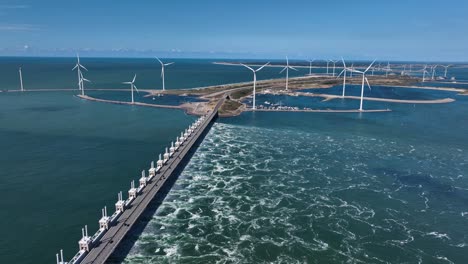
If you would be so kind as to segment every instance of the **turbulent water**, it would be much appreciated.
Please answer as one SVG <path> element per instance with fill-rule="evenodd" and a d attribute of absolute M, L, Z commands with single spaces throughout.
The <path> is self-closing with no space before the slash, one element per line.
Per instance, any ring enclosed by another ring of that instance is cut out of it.
<path fill-rule="evenodd" d="M 311 119 L 302 114 L 302 119 L 322 122 L 315 125 L 289 125 L 288 120 L 294 122 L 290 114 L 255 113 L 215 125 L 128 256 L 125 263 L 465 263 L 468 250 L 468 177 L 467 143 L 444 144 L 442 139 L 433 138 L 431 143 L 418 138 L 419 129 L 394 128 L 409 134 L 407 138 L 385 134 L 385 127 L 372 132 L 373 125 L 356 119 L 356 127 L 365 131 L 343 131 L 338 124 L 328 128 L 323 117 Z M 340 122 L 338 116 L 330 116 L 330 122 Z M 342 121 L 342 126 L 345 130 L 352 122 Z"/>

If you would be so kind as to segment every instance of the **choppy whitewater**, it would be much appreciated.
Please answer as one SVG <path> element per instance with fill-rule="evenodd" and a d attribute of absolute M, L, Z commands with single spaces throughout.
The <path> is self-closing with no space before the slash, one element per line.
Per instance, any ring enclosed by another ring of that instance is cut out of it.
<path fill-rule="evenodd" d="M 468 169 L 468 156 L 463 149 L 440 149 L 422 144 L 413 145 L 363 136 L 331 134 L 285 129 L 272 129 L 221 123 L 216 123 L 126 258 L 124 263 L 462 263 L 468 259 L 468 182 L 466 173 Z M 455 163 L 459 166 L 446 166 Z"/>

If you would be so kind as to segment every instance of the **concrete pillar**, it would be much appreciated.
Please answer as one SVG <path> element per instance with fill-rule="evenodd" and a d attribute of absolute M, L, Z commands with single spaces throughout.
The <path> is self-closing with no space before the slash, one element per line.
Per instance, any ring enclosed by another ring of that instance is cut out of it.
<path fill-rule="evenodd" d="M 115 205 L 116 209 L 116 211 L 124 212 L 125 208 L 125 203 L 122 198 L 122 192 L 121 192 L 119 193 L 118 194 L 118 200 Z"/>
<path fill-rule="evenodd" d="M 145 175 L 145 171 L 143 169 L 142 173 L 142 176 L 139 181 L 140 185 L 140 189 L 144 189 L 142 188 L 146 187 L 147 183 L 147 177 Z"/>
<path fill-rule="evenodd" d="M 99 221 L 99 226 L 101 231 L 106 230 L 110 229 L 109 228 L 110 221 L 110 217 L 108 217 L 107 213 L 107 209 L 105 206 L 102 210 L 102 216 L 100 220 Z"/>
<path fill-rule="evenodd" d="M 84 251 L 89 252 L 89 251 L 91 247 L 91 238 L 88 234 L 87 226 L 86 225 L 84 229 L 82 229 L 82 237 L 78 243 L 79 243 L 79 249 L 80 251 Z"/>

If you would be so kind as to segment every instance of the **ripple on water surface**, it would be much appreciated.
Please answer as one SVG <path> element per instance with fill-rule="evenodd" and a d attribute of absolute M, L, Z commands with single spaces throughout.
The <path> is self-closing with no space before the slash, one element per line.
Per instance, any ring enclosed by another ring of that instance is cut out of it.
<path fill-rule="evenodd" d="M 450 149 L 445 151 L 428 146 L 413 146 L 361 136 L 334 137 L 318 133 L 278 129 L 269 129 L 216 123 L 127 257 L 124 263 L 360 263 L 427 263 L 462 263 L 466 256 L 468 242 L 466 236 L 468 214 L 466 210 L 468 182 L 462 176 L 467 170 L 468 159 L 463 151 Z M 460 166 L 447 171 L 447 164 L 454 161 L 459 162 Z M 448 175 L 461 175 L 456 180 Z"/>

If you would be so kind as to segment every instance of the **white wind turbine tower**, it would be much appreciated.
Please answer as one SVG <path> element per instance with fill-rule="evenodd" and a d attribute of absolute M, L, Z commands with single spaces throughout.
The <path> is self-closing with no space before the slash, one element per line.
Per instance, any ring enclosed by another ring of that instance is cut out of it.
<path fill-rule="evenodd" d="M 138 93 L 138 89 L 137 88 L 134 84 L 136 79 L 136 75 L 135 73 L 133 80 L 130 82 L 123 82 L 123 84 L 130 84 L 131 86 L 131 101 L 133 105 L 134 103 L 134 88 Z"/>
<path fill-rule="evenodd" d="M 253 72 L 254 79 L 253 80 L 253 105 L 252 107 L 255 111 L 256 107 L 256 81 L 257 81 L 256 77 L 256 73 L 258 72 L 268 65 L 269 65 L 269 62 L 267 63 L 256 70 L 244 64 L 240 64 L 243 66 L 249 69 Z"/>
<path fill-rule="evenodd" d="M 22 69 L 20 66 L 19 71 L 20 85 L 21 91 L 24 92 L 23 81 L 22 73 Z"/>
<path fill-rule="evenodd" d="M 335 75 L 336 62 L 339 62 L 337 61 L 330 60 L 332 61 L 329 62 L 333 63 L 333 78 Z"/>
<path fill-rule="evenodd" d="M 425 65 L 422 71 L 423 71 L 423 77 L 422 82 L 425 82 L 426 73 L 429 74 L 426 69 L 427 69 L 427 65 Z"/>
<path fill-rule="evenodd" d="M 78 79 L 79 90 L 82 90 L 82 84 L 81 79 L 82 77 L 81 68 L 87 71 L 87 70 L 84 66 L 80 64 L 80 59 L 78 53 L 77 56 L 77 63 L 73 69 L 72 70 L 72 71 L 76 69 L 77 69 L 77 73 Z"/>
<path fill-rule="evenodd" d="M 353 76 L 353 71 L 351 70 L 354 70 L 354 63 L 352 63 L 351 67 L 350 70 L 351 68 L 350 74 L 351 79 Z"/>
<path fill-rule="evenodd" d="M 171 65 L 175 63 L 173 62 L 172 62 L 164 64 L 160 59 L 156 57 L 156 59 L 160 62 L 162 69 L 161 68 L 161 73 L 163 88 L 163 92 L 165 89 L 165 70 L 164 72 L 165 67 Z"/>
<path fill-rule="evenodd" d="M 297 71 L 298 71 L 298 70 L 290 66 L 289 65 L 289 61 L 287 56 L 286 59 L 287 63 L 286 67 L 283 68 L 280 72 L 280 74 L 284 71 L 286 70 L 286 90 L 288 90 L 288 85 L 289 73 L 289 69 L 291 69 Z"/>
<path fill-rule="evenodd" d="M 448 68 L 452 65 L 445 65 L 447 66 L 441 65 L 444 69 L 445 68 L 444 78 L 447 78 L 447 74 Z"/>
<path fill-rule="evenodd" d="M 312 75 L 312 63 L 316 60 L 314 59 L 312 60 L 308 60 L 309 64 L 309 75 Z"/>
<path fill-rule="evenodd" d="M 363 111 L 363 99 L 365 83 L 369 86 L 369 90 L 371 87 L 368 80 L 366 76 L 366 74 L 373 65 L 374 64 L 376 60 L 374 60 L 367 68 L 365 71 L 351 70 L 354 72 L 362 74 L 362 86 L 361 91 L 360 106 L 359 110 L 362 111 Z"/>
<path fill-rule="evenodd" d="M 327 60 L 327 76 L 329 73 L 329 66 L 330 60 Z"/>
<path fill-rule="evenodd" d="M 431 79 L 434 80 L 435 78 L 435 73 L 436 69 L 438 66 L 439 65 L 434 65 L 431 67 L 432 73 Z"/>
<path fill-rule="evenodd" d="M 388 76 L 388 72 L 391 71 L 390 65 L 389 61 L 385 69 L 386 75 L 387 78 Z"/>
<path fill-rule="evenodd" d="M 84 93 L 84 82 L 92 82 L 88 80 L 89 79 L 84 78 L 82 73 L 80 71 L 80 82 L 79 80 L 81 87 L 81 94 L 82 96 L 86 95 Z"/>
<path fill-rule="evenodd" d="M 339 74 L 337 78 L 339 78 L 343 73 L 343 88 L 342 97 L 345 97 L 346 81 L 346 77 L 348 68 L 347 68 L 344 60 L 342 57 L 343 67 L 344 67 L 343 71 Z"/>

